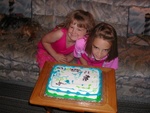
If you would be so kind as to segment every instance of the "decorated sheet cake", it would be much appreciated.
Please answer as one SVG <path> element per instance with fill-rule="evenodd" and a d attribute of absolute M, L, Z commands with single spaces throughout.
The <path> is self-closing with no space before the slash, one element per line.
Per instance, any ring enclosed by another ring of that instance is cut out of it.
<path fill-rule="evenodd" d="M 99 102 L 101 101 L 102 93 L 102 72 L 100 69 L 96 68 L 86 68 L 81 66 L 77 66 L 59 65 L 54 65 L 50 73 L 50 77 L 49 77 L 45 92 L 46 97 L 47 96 L 59 98 L 68 99 L 80 100 L 87 101 Z"/>

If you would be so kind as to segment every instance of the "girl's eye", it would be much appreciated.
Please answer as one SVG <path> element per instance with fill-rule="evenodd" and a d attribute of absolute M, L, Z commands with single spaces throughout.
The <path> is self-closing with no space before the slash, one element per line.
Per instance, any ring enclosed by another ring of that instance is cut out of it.
<path fill-rule="evenodd" d="M 105 52 L 109 52 L 111 50 L 109 49 L 104 49 Z"/>
<path fill-rule="evenodd" d="M 78 28 L 78 31 L 83 31 L 87 29 L 83 28 L 80 28 L 82 27 Z"/>
<path fill-rule="evenodd" d="M 70 26 L 70 28 L 73 28 L 73 26 Z"/>
<path fill-rule="evenodd" d="M 80 31 L 84 30 L 81 28 L 76 29 L 79 31 Z"/>
<path fill-rule="evenodd" d="M 94 45 L 92 46 L 96 49 L 97 49 L 99 48 Z"/>

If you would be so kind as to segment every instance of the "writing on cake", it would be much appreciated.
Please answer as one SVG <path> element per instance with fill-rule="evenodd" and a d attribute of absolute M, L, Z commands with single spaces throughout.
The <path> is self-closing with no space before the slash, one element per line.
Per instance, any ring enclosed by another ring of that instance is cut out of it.
<path fill-rule="evenodd" d="M 59 98 L 70 99 L 81 100 L 98 102 L 101 101 L 102 91 L 102 72 L 100 69 L 96 68 L 87 68 L 79 66 L 58 65 L 55 65 L 52 69 L 50 73 L 50 77 L 49 77 L 45 92 L 45 95 L 48 96 Z"/>

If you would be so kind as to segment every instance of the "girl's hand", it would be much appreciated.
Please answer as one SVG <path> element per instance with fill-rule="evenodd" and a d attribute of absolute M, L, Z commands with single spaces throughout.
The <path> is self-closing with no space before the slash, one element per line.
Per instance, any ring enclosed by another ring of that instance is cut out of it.
<path fill-rule="evenodd" d="M 66 56 L 66 58 L 68 63 L 72 61 L 74 58 L 73 53 L 72 53 Z"/>
<path fill-rule="evenodd" d="M 67 63 L 67 59 L 65 55 L 61 54 L 58 54 L 58 52 L 55 56 L 56 61 L 64 63 Z"/>
<path fill-rule="evenodd" d="M 86 65 L 88 65 L 87 61 L 83 58 L 81 56 L 79 59 L 81 63 L 81 64 Z"/>

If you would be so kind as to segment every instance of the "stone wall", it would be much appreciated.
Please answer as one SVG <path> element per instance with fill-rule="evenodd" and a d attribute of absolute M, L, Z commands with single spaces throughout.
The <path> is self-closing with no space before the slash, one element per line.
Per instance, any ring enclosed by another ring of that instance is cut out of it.
<path fill-rule="evenodd" d="M 11 7 L 11 12 L 14 13 L 21 14 L 26 17 L 31 17 L 31 7 L 32 9 L 31 5 L 31 1 L 33 0 L 0 0 L 0 13 L 7 14 L 9 14 L 9 11 Z M 9 1 L 12 1 L 10 2 L 14 1 L 14 2 L 10 7 Z"/>
<path fill-rule="evenodd" d="M 40 22 L 42 26 L 47 28 L 50 29 L 61 22 L 64 18 L 71 10 L 80 9 L 86 10 L 92 13 L 97 22 L 106 22 L 111 24 L 115 27 L 117 32 L 119 36 L 127 36 L 128 27 L 129 13 L 129 8 L 133 6 L 144 7 L 150 7 L 150 1 L 148 0 L 24 0 L 15 0 L 14 8 L 13 12 L 16 13 L 21 13 L 26 16 L 31 17 L 32 17 Z M 1 0 L 0 3 L 0 13 L 7 13 L 8 15 L 9 5 L 9 0 Z"/>
<path fill-rule="evenodd" d="M 129 8 L 132 6 L 146 7 L 150 7 L 150 3 L 149 0 L 142 0 L 144 1 L 138 0 L 44 0 L 42 1 L 34 0 L 32 4 L 33 4 L 32 9 L 34 17 L 39 20 L 43 27 L 44 26 L 50 28 L 52 28 L 57 24 L 61 22 L 67 14 L 68 13 L 72 10 L 77 9 L 83 9 L 88 11 L 92 13 L 97 22 L 106 22 L 112 24 L 116 29 L 119 36 L 127 36 L 128 20 L 129 12 Z"/>

